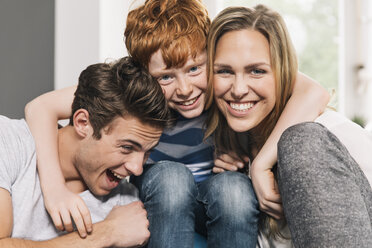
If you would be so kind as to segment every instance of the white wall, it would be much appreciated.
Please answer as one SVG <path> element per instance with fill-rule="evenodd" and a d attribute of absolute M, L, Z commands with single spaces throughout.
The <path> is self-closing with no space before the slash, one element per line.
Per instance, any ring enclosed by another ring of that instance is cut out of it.
<path fill-rule="evenodd" d="M 340 83 L 339 87 L 340 93 L 340 111 L 350 118 L 357 116 L 365 118 L 367 122 L 372 122 L 372 32 L 372 3 L 368 0 L 358 0 L 354 1 L 344 0 L 340 0 L 341 5 L 340 14 L 341 18 L 340 33 L 343 38 L 340 42 L 340 58 L 339 75 Z M 364 65 L 365 69 L 362 71 L 356 69 L 360 65 Z"/>
<path fill-rule="evenodd" d="M 129 1 L 121 0 L 56 0 L 56 17 L 55 21 L 56 25 L 55 34 L 55 89 L 63 88 L 69 86 L 77 84 L 79 74 L 84 69 L 91 64 L 117 59 L 127 54 L 123 40 L 123 35 L 128 9 L 130 5 Z"/>

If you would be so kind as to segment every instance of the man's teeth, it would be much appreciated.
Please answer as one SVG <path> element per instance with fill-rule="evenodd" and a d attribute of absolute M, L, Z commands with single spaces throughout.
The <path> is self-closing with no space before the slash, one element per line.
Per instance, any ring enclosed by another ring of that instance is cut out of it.
<path fill-rule="evenodd" d="M 196 98 L 186 101 L 178 103 L 181 105 L 187 106 L 191 105 L 196 102 L 197 98 L 196 96 Z"/>
<path fill-rule="evenodd" d="M 110 170 L 114 176 L 121 180 L 124 178 L 124 177 L 111 170 Z"/>
<path fill-rule="evenodd" d="M 234 103 L 230 102 L 230 107 L 235 110 L 240 111 L 244 111 L 248 110 L 254 106 L 254 103 Z"/>

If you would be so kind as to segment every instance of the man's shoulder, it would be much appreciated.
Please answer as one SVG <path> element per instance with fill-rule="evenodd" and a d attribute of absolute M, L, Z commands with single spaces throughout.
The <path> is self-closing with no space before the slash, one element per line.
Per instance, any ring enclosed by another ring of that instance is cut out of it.
<path fill-rule="evenodd" d="M 32 136 L 27 124 L 25 120 L 23 119 L 11 119 L 5 116 L 0 115 L 0 133 L 1 137 L 5 137 L 10 136 L 9 138 L 13 138 L 11 137 L 18 138 L 16 137 L 31 138 L 32 140 Z"/>
<path fill-rule="evenodd" d="M 0 116 L 0 172 L 1 174 L 0 179 L 3 185 L 6 182 L 7 189 L 10 190 L 9 186 L 10 187 L 20 175 L 24 168 L 31 164 L 36 163 L 35 156 L 35 146 L 34 141 L 26 123 L 25 120 L 20 120 L 10 119 L 4 116 Z M 1 186 L 5 187 L 4 185 Z"/>

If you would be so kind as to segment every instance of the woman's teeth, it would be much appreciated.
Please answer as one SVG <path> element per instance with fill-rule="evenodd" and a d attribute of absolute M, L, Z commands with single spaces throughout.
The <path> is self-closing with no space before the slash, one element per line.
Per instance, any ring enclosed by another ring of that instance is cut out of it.
<path fill-rule="evenodd" d="M 230 107 L 235 110 L 240 111 L 246 111 L 253 107 L 254 105 L 254 103 L 250 102 L 252 103 L 234 103 L 230 102 Z"/>

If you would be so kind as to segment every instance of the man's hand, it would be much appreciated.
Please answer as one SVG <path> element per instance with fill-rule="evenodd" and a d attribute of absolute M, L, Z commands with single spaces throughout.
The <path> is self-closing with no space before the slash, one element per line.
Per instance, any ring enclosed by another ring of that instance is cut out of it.
<path fill-rule="evenodd" d="M 238 157 L 234 155 L 230 155 L 225 153 L 226 154 L 223 154 L 217 155 L 217 157 L 214 162 L 213 172 L 216 173 L 220 173 L 226 171 L 237 171 L 238 169 L 242 169 L 244 166 L 244 162 L 245 162 L 249 161 L 249 158 L 243 158 L 248 161 L 242 161 L 239 159 L 235 157 Z"/>
<path fill-rule="evenodd" d="M 84 201 L 80 197 L 80 196 L 72 192 L 64 185 L 61 187 L 54 187 L 53 192 L 54 193 L 50 192 L 47 194 L 44 193 L 44 198 L 45 206 L 52 219 L 54 224 L 58 230 L 65 230 L 69 232 L 73 232 L 73 227 L 71 217 L 73 218 L 76 227 L 81 237 L 84 238 L 87 236 L 87 231 L 89 234 L 92 230 L 92 222 L 89 210 L 86 205 Z"/>
<path fill-rule="evenodd" d="M 251 170 L 251 177 L 254 189 L 259 202 L 259 206 L 260 210 L 275 218 L 276 219 L 280 219 L 284 216 L 283 211 L 281 198 L 273 172 L 269 169 L 261 169 L 256 166 L 252 165 Z"/>
<path fill-rule="evenodd" d="M 104 221 L 106 223 L 109 230 L 109 235 L 113 238 L 112 245 L 116 247 L 139 247 L 145 245 L 150 236 L 150 233 L 148 229 L 149 225 L 149 222 L 147 218 L 147 213 L 142 202 L 137 201 L 130 204 L 122 206 L 116 206 L 109 214 Z"/>

